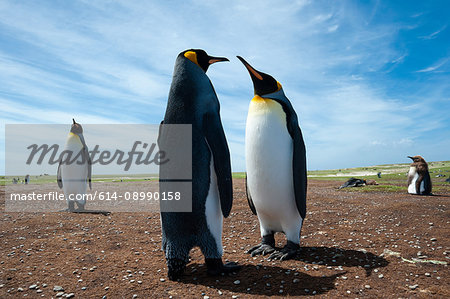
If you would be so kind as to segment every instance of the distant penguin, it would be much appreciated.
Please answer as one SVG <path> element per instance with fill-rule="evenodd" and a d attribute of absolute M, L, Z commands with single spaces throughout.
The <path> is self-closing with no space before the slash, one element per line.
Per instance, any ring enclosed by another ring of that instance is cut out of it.
<path fill-rule="evenodd" d="M 212 84 L 206 74 L 207 69 L 211 64 L 222 61 L 228 61 L 227 58 L 209 56 L 205 51 L 198 49 L 192 49 L 181 52 L 177 57 L 165 115 L 162 124 L 192 124 L 192 212 L 161 212 L 162 236 L 162 247 L 164 251 L 168 267 L 168 277 L 172 280 L 176 280 L 181 277 L 189 260 L 189 252 L 194 246 L 199 246 L 204 256 L 208 274 L 214 275 L 236 271 L 241 267 L 233 263 L 223 264 L 222 259 L 223 250 L 222 245 L 222 229 L 223 217 L 228 217 L 232 206 L 233 195 L 230 156 L 226 138 L 223 129 L 219 112 L 220 108 L 218 99 Z M 158 141 L 170 138 L 162 125 Z M 161 167 L 160 174 L 165 169 Z"/>
<path fill-rule="evenodd" d="M 422 156 L 415 156 L 413 157 L 409 156 L 407 157 L 414 161 L 410 165 L 410 169 L 408 175 L 408 193 L 413 194 L 426 195 L 430 195 L 432 190 L 432 184 L 428 168 L 428 165 Z"/>
<path fill-rule="evenodd" d="M 64 151 L 65 155 L 62 156 L 57 171 L 57 180 L 59 188 L 63 189 L 68 205 L 68 211 L 83 211 L 85 206 L 86 201 L 83 196 L 86 194 L 88 184 L 91 189 L 91 181 L 92 165 L 87 146 L 84 139 L 82 126 L 73 119 L 73 123 L 65 144 Z M 76 203 L 78 208 L 76 210 L 74 204 Z"/>
<path fill-rule="evenodd" d="M 246 126 L 245 141 L 247 196 L 248 202 L 253 213 L 257 215 L 260 223 L 262 242 L 248 251 L 252 256 L 260 254 L 265 255 L 271 253 L 270 259 L 286 260 L 294 257 L 299 249 L 301 227 L 306 215 L 307 174 L 306 169 L 306 150 L 296 114 L 290 102 L 284 93 L 281 84 L 271 76 L 256 70 L 242 58 L 238 57 L 247 69 L 253 82 L 255 96 L 250 103 Z M 287 238 L 287 245 L 278 252 L 275 248 L 274 232 L 284 232 Z"/>

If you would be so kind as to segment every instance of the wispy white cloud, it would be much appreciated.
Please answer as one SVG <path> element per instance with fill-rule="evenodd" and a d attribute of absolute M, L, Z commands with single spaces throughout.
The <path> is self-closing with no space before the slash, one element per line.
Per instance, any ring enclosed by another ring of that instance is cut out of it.
<path fill-rule="evenodd" d="M 438 30 L 433 32 L 430 34 L 423 36 L 419 37 L 422 39 L 428 40 L 436 38 L 439 34 L 447 28 L 447 25 L 444 25 L 443 27 Z"/>
<path fill-rule="evenodd" d="M 447 59 L 444 59 L 431 66 L 425 68 L 417 71 L 415 72 L 420 73 L 433 72 L 437 71 L 449 61 L 448 57 Z"/>

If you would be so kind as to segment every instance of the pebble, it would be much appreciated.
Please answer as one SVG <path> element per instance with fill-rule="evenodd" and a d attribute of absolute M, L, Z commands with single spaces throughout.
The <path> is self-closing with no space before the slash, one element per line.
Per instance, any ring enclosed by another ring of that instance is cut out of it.
<path fill-rule="evenodd" d="M 431 274 L 427 272 L 427 273 L 424 274 L 425 276 L 430 277 L 431 275 Z"/>
<path fill-rule="evenodd" d="M 224 294 L 223 293 L 221 290 L 218 290 L 218 293 L 220 296 Z"/>
<path fill-rule="evenodd" d="M 44 292 L 42 291 L 44 290 L 39 289 L 35 292 L 40 293 Z"/>
<path fill-rule="evenodd" d="M 86 290 L 88 288 L 86 287 L 82 287 L 81 290 Z"/>
<path fill-rule="evenodd" d="M 59 286 L 55 285 L 53 289 L 53 291 L 57 292 L 61 292 L 65 290 L 64 289 L 62 286 Z"/>
<path fill-rule="evenodd" d="M 431 237 L 430 241 L 434 242 L 438 240 L 436 238 L 432 238 Z"/>
<path fill-rule="evenodd" d="M 379 274 L 378 276 L 379 278 L 383 278 L 385 276 L 383 274 Z"/>
<path fill-rule="evenodd" d="M 207 296 L 204 296 L 203 299 L 209 299 L 211 297 Z"/>
<path fill-rule="evenodd" d="M 19 287 L 17 290 L 17 291 L 22 292 L 23 292 L 23 288 Z"/>
<path fill-rule="evenodd" d="M 241 283 L 240 280 L 235 280 L 234 283 L 235 285 L 239 285 Z"/>
<path fill-rule="evenodd" d="M 35 284 L 31 285 L 30 284 L 29 289 L 36 289 L 37 287 L 37 285 Z"/>
<path fill-rule="evenodd" d="M 74 293 L 70 293 L 66 295 L 66 298 L 72 298 L 76 295 Z"/>
<path fill-rule="evenodd" d="M 103 289 L 108 290 L 109 290 L 109 286 L 107 286 Z"/>
<path fill-rule="evenodd" d="M 133 294 L 132 298 L 134 299 L 138 297 L 138 295 L 137 294 Z"/>
<path fill-rule="evenodd" d="M 46 288 L 44 287 L 47 287 L 47 285 L 48 284 L 44 283 L 43 282 L 42 287 Z"/>
<path fill-rule="evenodd" d="M 366 290 L 367 289 L 370 289 L 372 287 L 369 285 L 365 285 Z"/>
<path fill-rule="evenodd" d="M 417 284 L 413 285 L 411 285 L 408 287 L 412 290 L 414 290 L 419 286 Z"/>
<path fill-rule="evenodd" d="M 165 282 L 165 279 L 164 278 L 160 278 L 161 283 L 162 282 Z"/>
<path fill-rule="evenodd" d="M 62 297 L 60 296 L 64 295 L 64 292 L 59 292 L 54 296 L 58 297 Z"/>
<path fill-rule="evenodd" d="M 295 279 L 294 278 L 293 283 L 297 283 L 301 281 L 299 279 Z"/>
<path fill-rule="evenodd" d="M 347 277 L 345 276 L 340 277 L 344 280 L 347 280 Z"/>

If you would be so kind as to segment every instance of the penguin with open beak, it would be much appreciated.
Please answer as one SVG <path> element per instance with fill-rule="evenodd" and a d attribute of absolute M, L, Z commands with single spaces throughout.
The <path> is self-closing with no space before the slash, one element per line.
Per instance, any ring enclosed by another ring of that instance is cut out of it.
<path fill-rule="evenodd" d="M 257 70 L 241 57 L 237 56 L 244 65 L 249 73 L 254 86 L 254 96 L 250 103 L 246 124 L 245 141 L 247 199 L 252 212 L 258 216 L 262 240 L 260 244 L 247 251 L 253 256 L 271 254 L 268 259 L 275 259 L 286 260 L 294 257 L 299 249 L 301 228 L 306 215 L 307 174 L 306 165 L 306 151 L 297 116 L 289 100 L 285 95 L 281 84 L 271 76 Z M 280 250 L 275 249 L 274 232 L 284 232 L 288 243 Z"/>

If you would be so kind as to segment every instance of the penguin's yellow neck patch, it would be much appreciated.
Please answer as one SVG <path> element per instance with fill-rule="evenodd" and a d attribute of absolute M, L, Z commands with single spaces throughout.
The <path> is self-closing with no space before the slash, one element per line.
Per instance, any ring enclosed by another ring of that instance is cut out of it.
<path fill-rule="evenodd" d="M 81 144 L 81 142 L 80 138 L 77 134 L 70 132 L 69 131 L 68 142 L 70 143 L 74 143 L 79 144 L 77 143 Z"/>
<path fill-rule="evenodd" d="M 187 51 L 185 54 L 184 52 L 184 56 L 191 61 L 199 66 L 197 58 L 197 54 L 193 51 Z"/>
<path fill-rule="evenodd" d="M 253 99 L 251 100 L 249 110 L 249 116 L 263 116 L 261 115 L 267 116 L 272 115 L 279 119 L 284 125 L 286 122 L 286 115 L 282 107 L 279 103 L 274 100 L 265 98 L 255 95 Z"/>
<path fill-rule="evenodd" d="M 281 82 L 280 84 L 277 80 L 277 84 L 278 88 L 277 91 L 281 90 L 282 88 Z"/>

